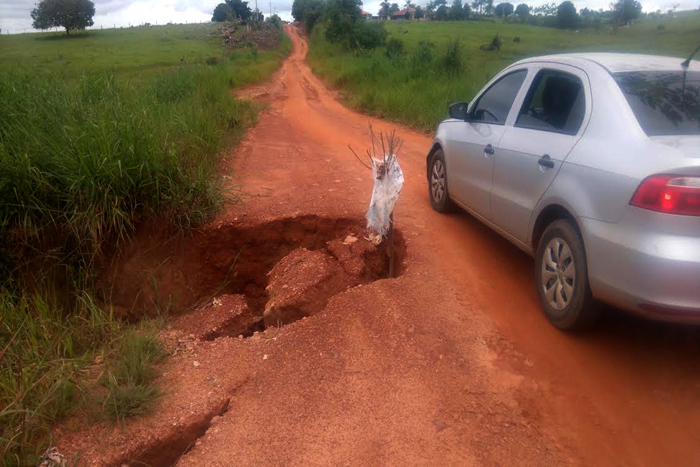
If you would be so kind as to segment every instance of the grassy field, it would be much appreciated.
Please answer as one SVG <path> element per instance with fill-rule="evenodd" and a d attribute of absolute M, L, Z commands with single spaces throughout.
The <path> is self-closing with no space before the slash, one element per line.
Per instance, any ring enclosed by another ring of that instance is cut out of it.
<path fill-rule="evenodd" d="M 68 39 L 63 33 L 20 34 L 0 36 L 0 70 L 21 68 L 36 71 L 47 71 L 70 77 L 76 77 L 84 73 L 111 72 L 120 77 L 139 82 L 146 81 L 163 71 L 171 70 L 174 66 L 202 64 L 210 57 L 223 58 L 224 50 L 220 45 L 220 41 L 212 36 L 214 24 L 201 24 L 158 26 L 97 30 L 73 33 Z M 247 51 L 234 53 L 230 60 L 237 73 L 231 73 L 235 86 L 256 81 L 269 75 L 279 64 L 279 51 L 261 52 L 255 57 Z M 283 47 L 289 47 L 288 41 Z"/>
<path fill-rule="evenodd" d="M 429 131 L 445 116 L 448 103 L 463 100 L 470 100 L 486 82 L 508 64 L 529 56 L 563 52 L 586 51 L 609 51 L 665 54 L 686 58 L 700 43 L 700 12 L 686 12 L 672 17 L 642 20 L 628 28 L 621 28 L 613 35 L 611 31 L 587 29 L 576 32 L 528 25 L 465 21 L 459 22 L 387 22 L 388 39 L 396 38 L 403 42 L 405 54 L 390 58 L 385 55 L 386 47 L 363 53 L 347 52 L 325 40 L 322 27 L 315 28 L 310 41 L 309 60 L 314 71 L 332 85 L 345 91 L 347 102 L 357 109 Z M 481 52 L 479 46 L 490 43 L 497 33 L 503 42 L 500 52 Z M 448 45 L 452 46 L 452 54 L 448 54 Z M 519 43 L 512 41 L 516 37 L 521 38 Z M 455 40 L 458 44 L 455 52 Z"/>
<path fill-rule="evenodd" d="M 184 229 L 203 221 L 219 208 L 223 195 L 217 168 L 225 147 L 236 142 L 255 120 L 257 110 L 252 103 L 234 99 L 230 89 L 269 77 L 292 47 L 285 35 L 276 51 L 261 51 L 251 48 L 229 52 L 211 35 L 212 25 L 183 25 L 91 31 L 66 37 L 59 33 L 0 36 L 0 283 L 0 456 L 4 465 L 36 464 L 36 455 L 47 446 L 50 423 L 83 405 L 87 398 L 81 371 L 99 355 L 104 355 L 106 377 L 100 382 L 102 398 L 95 403 L 113 421 L 144 412 L 159 394 L 151 384 L 151 367 L 162 355 L 153 342 L 153 329 L 138 334 L 111 317 L 109 303 L 96 300 L 91 289 L 93 260 L 103 244 L 112 245 L 129 237 L 138 222 L 155 219 Z"/>

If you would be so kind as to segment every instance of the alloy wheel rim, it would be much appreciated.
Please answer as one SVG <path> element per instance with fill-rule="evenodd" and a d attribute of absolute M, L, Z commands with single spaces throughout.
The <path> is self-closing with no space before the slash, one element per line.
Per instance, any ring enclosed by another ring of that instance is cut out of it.
<path fill-rule="evenodd" d="M 541 285 L 543 289 L 545 297 L 550 306 L 556 310 L 560 311 L 567 307 L 571 301 L 574 292 L 575 278 L 575 266 L 572 252 L 566 241 L 560 238 L 552 238 L 545 248 L 542 264 Z"/>
<path fill-rule="evenodd" d="M 446 179 L 446 174 L 445 167 L 442 161 L 439 159 L 434 162 L 432 171 L 431 180 L 431 190 L 433 198 L 436 202 L 441 202 L 445 195 Z"/>

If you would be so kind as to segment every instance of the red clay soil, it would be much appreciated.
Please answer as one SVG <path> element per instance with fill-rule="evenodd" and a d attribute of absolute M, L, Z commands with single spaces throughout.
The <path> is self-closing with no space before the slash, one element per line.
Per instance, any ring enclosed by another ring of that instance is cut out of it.
<path fill-rule="evenodd" d="M 406 182 L 394 216 L 406 247 L 401 276 L 353 287 L 332 297 L 322 312 L 280 328 L 272 327 L 249 338 L 222 337 L 213 341 L 185 340 L 164 366 L 160 384 L 168 389 L 155 415 L 128 421 L 122 429 L 99 426 L 77 432 L 62 431 L 58 449 L 72 457 L 82 452 L 79 464 L 94 465 L 219 465 L 561 465 L 699 465 L 700 457 L 700 333 L 697 328 L 651 323 L 608 309 L 600 326 L 587 334 L 562 334 L 547 323 L 540 312 L 533 283 L 533 261 L 466 214 L 441 215 L 430 210 L 424 166 L 430 136 L 350 111 L 314 76 L 305 62 L 306 44 L 296 28 L 287 26 L 294 52 L 270 83 L 247 90 L 246 94 L 270 105 L 231 157 L 230 167 L 244 203 L 230 205 L 227 213 L 196 235 L 161 276 L 180 288 L 188 307 L 218 287 L 243 243 L 251 246 L 259 259 L 240 257 L 225 293 L 245 293 L 251 306 L 263 307 L 266 272 L 297 247 L 317 250 L 346 235 L 362 236 L 360 225 L 372 187 L 371 174 L 346 150 L 349 142 L 356 150 L 369 145 L 368 122 L 379 132 L 394 129 L 405 140 L 400 158 Z M 116 277 L 129 271 L 136 279 L 119 290 L 125 300 L 145 288 L 147 263 L 151 273 L 170 249 L 137 240 L 135 250 L 117 268 Z M 264 228 L 264 242 L 253 233 Z"/>

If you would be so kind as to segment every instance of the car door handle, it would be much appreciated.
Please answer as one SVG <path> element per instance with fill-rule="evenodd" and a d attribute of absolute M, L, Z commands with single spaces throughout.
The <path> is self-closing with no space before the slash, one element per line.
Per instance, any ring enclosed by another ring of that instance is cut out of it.
<path fill-rule="evenodd" d="M 488 155 L 493 155 L 495 151 L 494 150 L 492 145 L 491 144 L 487 144 L 484 149 L 484 153 Z"/>
<path fill-rule="evenodd" d="M 554 168 L 554 163 L 551 159 L 551 158 L 548 154 L 544 154 L 538 161 L 538 164 L 541 166 L 549 169 Z"/>

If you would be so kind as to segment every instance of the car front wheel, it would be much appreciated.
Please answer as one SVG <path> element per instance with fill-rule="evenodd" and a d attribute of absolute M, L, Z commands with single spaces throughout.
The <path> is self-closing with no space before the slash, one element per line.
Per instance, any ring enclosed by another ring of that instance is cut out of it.
<path fill-rule="evenodd" d="M 564 330 L 577 330 L 586 328 L 594 324 L 599 316 L 599 309 L 594 302 L 589 285 L 587 273 L 587 264 L 583 241 L 576 227 L 568 220 L 557 220 L 547 227 L 539 243 L 536 258 L 536 281 L 539 300 L 545 315 L 554 326 Z"/>
<path fill-rule="evenodd" d="M 441 213 L 445 213 L 451 211 L 454 206 L 449 196 L 447 181 L 447 170 L 443 150 L 437 149 L 434 154 L 431 161 L 429 173 L 429 192 L 431 204 L 434 209 Z"/>

